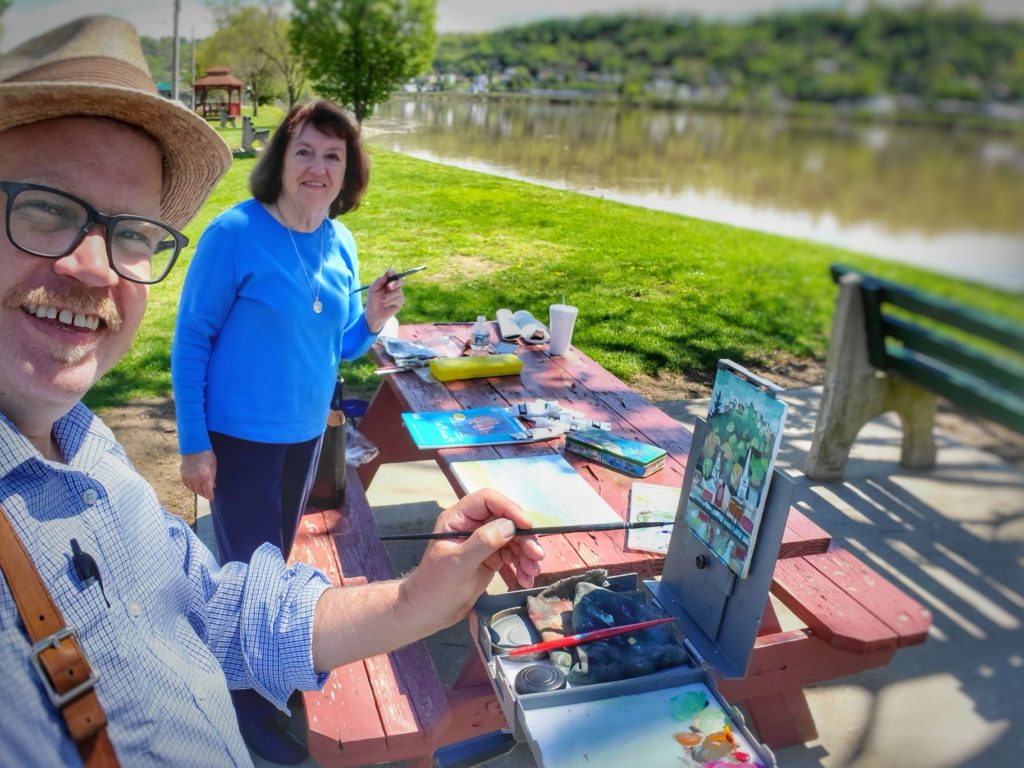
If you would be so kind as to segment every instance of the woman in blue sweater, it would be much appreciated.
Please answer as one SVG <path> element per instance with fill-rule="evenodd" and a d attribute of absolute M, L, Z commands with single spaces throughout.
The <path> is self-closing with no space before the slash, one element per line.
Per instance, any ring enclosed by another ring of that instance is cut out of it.
<path fill-rule="evenodd" d="M 189 489 L 211 501 L 214 528 L 222 561 L 247 561 L 262 542 L 275 543 L 287 557 L 311 485 L 339 364 L 364 354 L 384 324 L 405 303 L 400 280 L 388 282 L 391 270 L 374 281 L 362 308 L 355 242 L 349 230 L 333 218 L 356 208 L 368 182 L 369 160 L 360 146 L 358 132 L 343 112 L 328 102 L 319 101 L 295 107 L 277 130 L 250 178 L 252 198 L 219 215 L 203 233 L 189 268 L 181 297 L 172 352 L 172 379 L 175 394 L 182 480 Z M 245 712 L 236 698 L 243 731 L 254 748 L 281 763 L 282 753 L 256 743 L 272 725 L 265 712 Z"/>

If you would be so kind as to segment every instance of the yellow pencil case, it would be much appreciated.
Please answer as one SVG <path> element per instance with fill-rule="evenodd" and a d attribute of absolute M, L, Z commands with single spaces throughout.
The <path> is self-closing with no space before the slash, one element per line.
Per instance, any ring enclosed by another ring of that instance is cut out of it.
<path fill-rule="evenodd" d="M 452 358 L 435 358 L 430 360 L 429 365 L 430 370 L 434 377 L 440 381 L 451 381 L 465 379 L 519 374 L 523 367 L 522 361 L 514 354 L 496 354 L 490 355 L 475 356 Z"/>

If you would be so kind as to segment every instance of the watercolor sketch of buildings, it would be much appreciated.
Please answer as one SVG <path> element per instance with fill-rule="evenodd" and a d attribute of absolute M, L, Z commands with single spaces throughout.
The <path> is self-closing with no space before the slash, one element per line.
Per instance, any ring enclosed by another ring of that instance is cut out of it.
<path fill-rule="evenodd" d="M 696 450 L 696 466 L 686 503 L 686 521 L 690 529 L 740 578 L 745 578 L 749 570 L 774 464 L 784 425 L 787 405 L 728 369 L 720 368 L 716 375 L 703 443 Z"/>

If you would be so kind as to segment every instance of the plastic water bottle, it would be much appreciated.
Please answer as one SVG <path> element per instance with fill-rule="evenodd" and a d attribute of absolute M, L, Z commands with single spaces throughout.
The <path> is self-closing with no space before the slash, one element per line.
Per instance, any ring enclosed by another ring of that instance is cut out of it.
<path fill-rule="evenodd" d="M 481 314 L 471 328 L 470 333 L 470 350 L 472 354 L 486 354 L 491 341 L 491 329 L 485 316 Z"/>

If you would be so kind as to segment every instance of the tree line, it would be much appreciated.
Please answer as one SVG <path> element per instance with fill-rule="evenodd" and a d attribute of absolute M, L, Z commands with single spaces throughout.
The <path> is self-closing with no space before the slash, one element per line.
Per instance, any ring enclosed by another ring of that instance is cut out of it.
<path fill-rule="evenodd" d="M 793 100 L 830 102 L 887 94 L 916 96 L 931 104 L 942 99 L 977 101 L 1010 101 L 1024 98 L 1024 22 L 989 19 L 976 8 L 942 8 L 929 5 L 907 8 L 889 8 L 873 4 L 857 15 L 839 9 L 771 13 L 740 23 L 703 20 L 695 16 L 675 17 L 630 14 L 549 20 L 483 34 L 441 34 L 433 64 L 436 74 L 470 76 L 501 72 L 521 75 L 504 79 L 510 89 L 522 88 L 524 74 L 536 85 L 614 90 L 625 95 L 635 94 L 656 77 L 695 87 L 722 87 L 741 97 L 776 95 Z"/>
<path fill-rule="evenodd" d="M 489 90 L 525 91 L 541 88 L 578 89 L 636 99 L 650 93 L 653 85 L 708 94 L 734 105 L 783 101 L 836 103 L 879 96 L 913 97 L 927 110 L 946 101 L 1010 103 L 1024 101 L 1024 22 L 987 19 L 977 8 L 890 8 L 872 4 L 856 15 L 842 10 L 781 11 L 740 22 L 710 21 L 698 17 L 624 14 L 548 20 L 486 33 L 434 35 L 435 0 L 295 0 L 290 10 L 279 0 L 207 0 L 218 24 L 215 33 L 196 43 L 197 75 L 212 65 L 230 66 L 256 103 L 278 98 L 291 105 L 307 90 L 334 99 L 352 109 L 360 121 L 402 84 L 417 75 L 435 88 L 464 87 L 467 79 L 483 80 Z M 170 38 L 142 40 L 156 80 L 170 80 Z M 183 45 L 181 83 L 191 80 L 191 50 Z"/>

